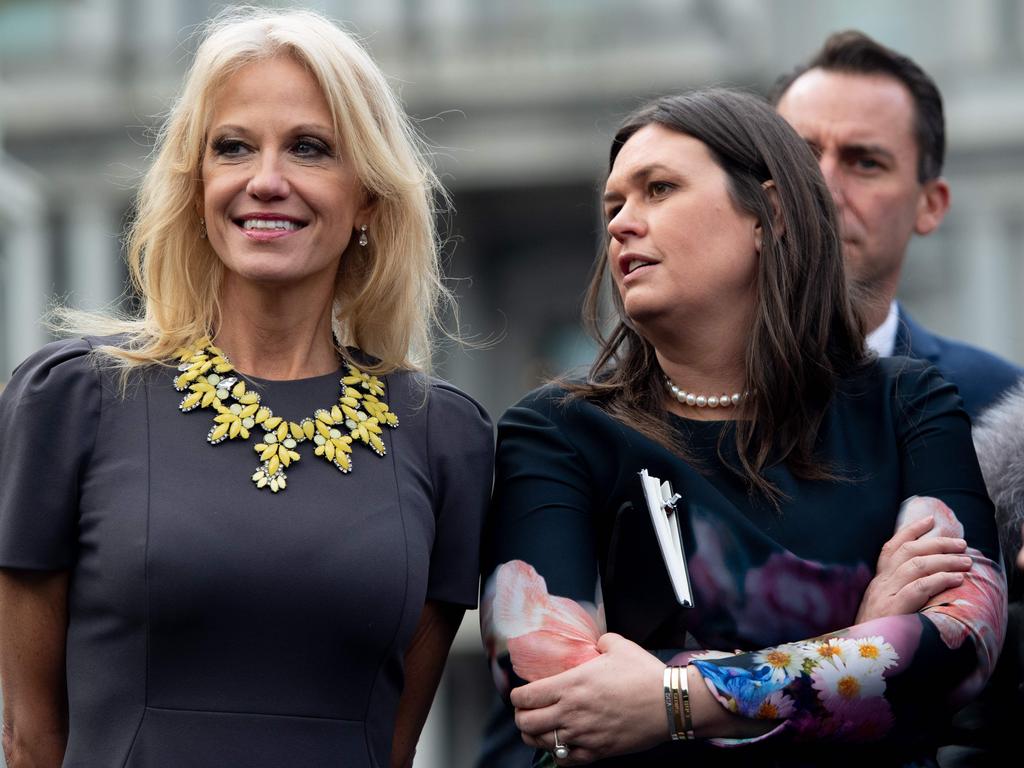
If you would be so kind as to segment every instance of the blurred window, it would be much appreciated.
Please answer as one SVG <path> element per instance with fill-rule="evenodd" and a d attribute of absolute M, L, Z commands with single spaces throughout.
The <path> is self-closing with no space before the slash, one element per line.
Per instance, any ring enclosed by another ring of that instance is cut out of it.
<path fill-rule="evenodd" d="M 1024 4 L 1017 0 L 1002 0 L 1000 8 L 1001 22 L 999 26 L 999 33 L 1002 38 L 1000 42 L 999 49 L 1007 63 L 1020 63 L 1024 58 Z"/>
<path fill-rule="evenodd" d="M 7 59 L 12 60 L 26 56 L 39 57 L 51 55 L 58 48 L 60 33 L 59 17 L 62 3 L 58 0 L 0 0 L 0 61 Z"/>
<path fill-rule="evenodd" d="M 14 364 L 9 358 L 8 341 L 6 332 L 4 330 L 12 320 L 7 315 L 5 308 L 6 301 L 0 301 L 0 391 L 3 387 Z M 4 241 L 0 237 L 0 297 L 5 297 L 7 293 L 8 278 L 7 273 L 7 255 Z M 0 217 L 0 225 L 6 230 L 8 223 L 4 217 Z M 1 757 L 0 765 L 3 765 Z"/>

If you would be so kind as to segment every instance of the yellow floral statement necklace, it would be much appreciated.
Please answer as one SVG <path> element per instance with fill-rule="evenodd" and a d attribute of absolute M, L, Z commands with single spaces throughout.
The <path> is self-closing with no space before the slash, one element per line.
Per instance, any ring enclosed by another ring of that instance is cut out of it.
<path fill-rule="evenodd" d="M 188 391 L 178 407 L 183 412 L 211 407 L 217 414 L 207 437 L 208 443 L 215 445 L 229 439 L 248 439 L 251 431 L 258 428 L 264 432 L 262 440 L 253 446 L 262 463 L 251 477 L 258 489 L 268 488 L 275 493 L 288 487 L 284 469 L 302 458 L 296 449 L 300 443 L 311 440 L 315 445 L 314 454 L 332 463 L 344 474 L 352 470 L 352 444 L 360 441 L 380 456 L 386 455 L 381 426 L 398 427 L 398 418 L 380 398 L 385 394 L 384 384 L 376 377 L 365 373 L 350 363 L 347 367 L 350 374 L 341 378 L 342 392 L 337 404 L 328 409 L 319 409 L 299 423 L 284 420 L 262 404 L 259 393 L 249 390 L 223 352 L 208 337 L 177 351 L 179 375 L 174 379 L 174 387 L 180 392 Z"/>

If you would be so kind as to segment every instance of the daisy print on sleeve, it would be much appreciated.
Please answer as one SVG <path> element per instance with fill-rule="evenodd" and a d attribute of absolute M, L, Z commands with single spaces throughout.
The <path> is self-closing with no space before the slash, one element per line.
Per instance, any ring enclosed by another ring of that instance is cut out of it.
<path fill-rule="evenodd" d="M 757 740 L 768 738 L 786 730 L 797 740 L 822 738 L 856 742 L 877 740 L 889 735 L 901 718 L 918 719 L 928 710 L 954 711 L 979 690 L 992 670 L 1005 630 L 1005 583 L 999 565 L 969 546 L 967 553 L 974 562 L 963 583 L 933 598 L 919 613 L 881 618 L 804 641 L 793 642 L 723 658 L 692 660 L 717 700 L 731 712 L 747 717 L 779 720 L 779 727 Z M 932 515 L 937 523 L 933 535 L 964 536 L 964 529 L 950 508 L 937 498 L 912 497 L 903 504 L 896 528 L 924 515 Z M 924 674 L 924 667 L 938 662 L 944 666 L 942 675 Z M 893 695 L 893 687 L 901 687 L 899 695 Z"/>
<path fill-rule="evenodd" d="M 899 655 L 895 647 L 879 635 L 856 638 L 832 635 L 798 643 L 791 643 L 733 657 L 729 660 L 695 660 L 711 691 L 725 708 L 737 714 L 753 718 L 786 721 L 796 736 L 833 737 L 853 741 L 873 741 L 886 734 L 893 721 L 892 709 L 885 697 L 885 671 L 898 663 Z"/>

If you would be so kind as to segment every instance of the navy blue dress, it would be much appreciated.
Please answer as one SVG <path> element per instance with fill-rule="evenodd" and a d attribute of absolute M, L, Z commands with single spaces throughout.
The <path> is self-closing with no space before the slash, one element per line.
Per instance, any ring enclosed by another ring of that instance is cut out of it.
<path fill-rule="evenodd" d="M 560 625 L 540 617 L 563 614 L 565 597 L 590 614 L 598 631 L 617 632 L 676 664 L 695 663 L 721 703 L 741 716 L 773 720 L 777 726 L 765 737 L 724 748 L 706 741 L 667 743 L 647 753 L 610 759 L 608 766 L 864 766 L 930 765 L 953 708 L 979 691 L 996 660 L 1005 625 L 1005 587 L 992 511 L 970 438 L 970 423 L 955 388 L 924 363 L 901 358 L 877 360 L 840 385 L 819 431 L 817 458 L 835 474 L 836 480 L 806 480 L 777 464 L 765 473 L 785 495 L 778 509 L 748 491 L 745 481 L 728 467 L 738 465 L 734 434 L 730 421 L 693 421 L 666 414 L 669 424 L 697 462 L 691 463 L 613 418 L 592 401 L 570 400 L 555 386 L 537 390 L 507 412 L 499 423 L 492 521 L 485 536 L 485 589 L 480 614 L 496 680 L 504 689 L 551 673 L 538 670 L 537 654 L 552 655 L 551 635 Z M 939 595 L 920 613 L 855 624 L 857 611 L 883 545 L 903 521 L 935 513 L 937 531 L 965 537 L 974 565 L 963 587 Z M 694 596 L 693 607 L 680 607 L 667 576 L 637 475 L 644 468 L 680 492 L 680 526 Z M 498 572 L 517 588 L 499 589 Z M 724 658 L 710 659 L 705 651 L 724 652 Z M 562 738 L 571 743 L 571 725 Z"/>
<path fill-rule="evenodd" d="M 71 731 L 64 766 L 146 768 L 387 766 L 403 675 L 403 657 L 426 599 L 473 607 L 477 596 L 479 535 L 491 485 L 492 431 L 487 415 L 475 402 L 449 384 L 432 380 L 425 399 L 419 376 L 400 372 L 384 377 L 387 401 L 401 424 L 385 432 L 386 456 L 356 448 L 350 475 L 313 456 L 311 443 L 299 447 L 303 459 L 289 467 L 287 489 L 277 494 L 257 489 L 250 477 L 259 462 L 249 439 L 208 445 L 211 411 L 179 412 L 174 369 L 155 366 L 133 376 L 124 395 L 114 374 L 97 366 L 88 340 L 51 344 L 19 366 L 0 400 L 0 567 L 71 571 L 66 659 Z M 282 383 L 252 380 L 276 414 L 296 421 L 338 401 L 341 372 Z"/>

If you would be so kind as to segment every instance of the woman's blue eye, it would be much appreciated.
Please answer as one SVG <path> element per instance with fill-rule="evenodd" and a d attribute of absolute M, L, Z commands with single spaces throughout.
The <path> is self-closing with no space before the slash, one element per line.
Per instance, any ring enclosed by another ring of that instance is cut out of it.
<path fill-rule="evenodd" d="M 212 148 L 215 154 L 221 156 L 236 156 L 242 153 L 245 149 L 245 145 L 239 140 L 222 138 L 217 140 L 213 143 Z"/>
<path fill-rule="evenodd" d="M 312 157 L 320 155 L 331 156 L 330 148 L 323 141 L 313 138 L 305 137 L 298 140 L 294 143 L 292 151 L 298 155 L 306 157 Z"/>

